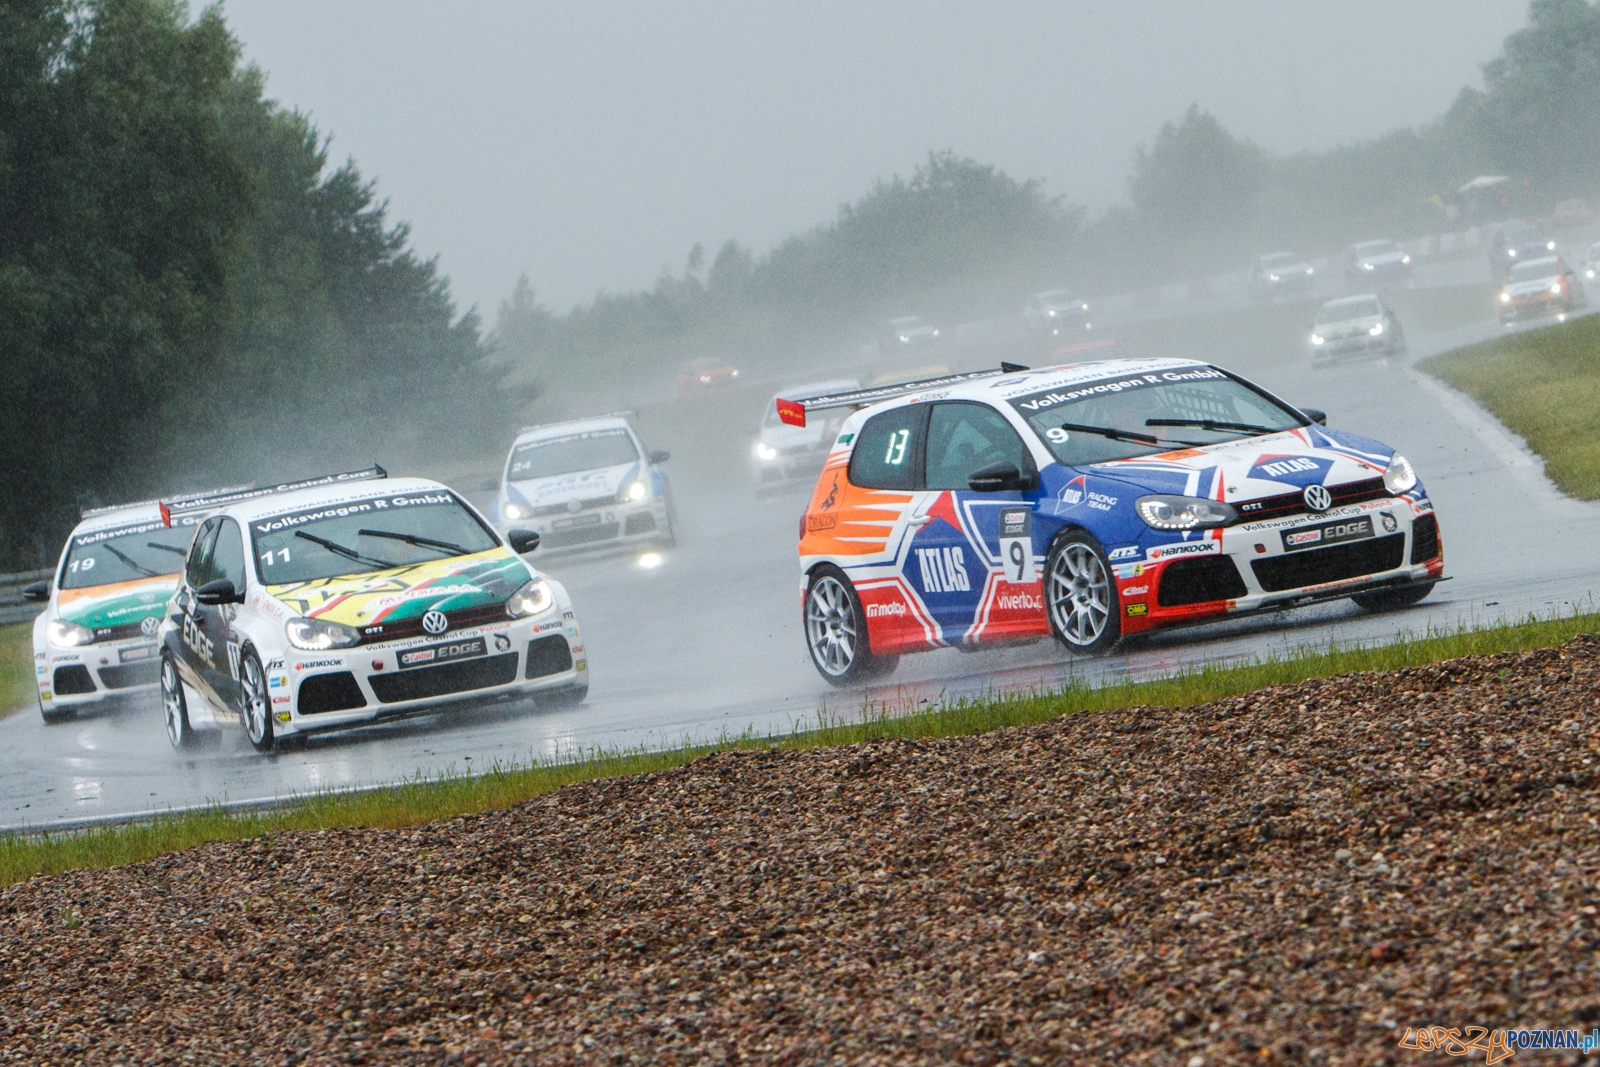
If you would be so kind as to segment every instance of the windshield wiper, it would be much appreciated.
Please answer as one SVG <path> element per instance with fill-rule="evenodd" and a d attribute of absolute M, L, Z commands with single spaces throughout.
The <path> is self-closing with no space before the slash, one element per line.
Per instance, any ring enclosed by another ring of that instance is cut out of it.
<path fill-rule="evenodd" d="M 295 535 L 319 545 L 330 551 L 345 557 L 353 561 L 375 564 L 384 569 L 395 567 L 399 564 L 364 556 L 357 551 L 337 543 L 303 531 L 295 531 Z"/>
<path fill-rule="evenodd" d="M 406 542 L 413 545 L 440 549 L 456 554 L 466 554 L 470 551 L 463 546 L 450 542 L 412 534 L 366 529 L 359 529 L 357 535 L 392 539 Z"/>
<path fill-rule="evenodd" d="M 1156 437 L 1136 432 L 1106 427 L 1100 427 L 1070 423 L 1061 423 L 1059 429 L 1100 435 L 1115 440 L 1127 440 L 1152 445 L 1159 445 L 1163 443 Z"/>
<path fill-rule="evenodd" d="M 158 572 L 146 568 L 112 545 L 107 543 L 104 547 L 130 568 L 147 576 L 154 577 L 160 576 Z"/>
<path fill-rule="evenodd" d="M 1270 434 L 1282 431 L 1258 425 L 1202 419 L 1147 419 L 1145 425 L 1156 427 L 1197 427 L 1211 432 L 1234 431 L 1257 434 Z"/>
<path fill-rule="evenodd" d="M 187 555 L 187 548 L 152 542 L 147 542 L 147 547 L 181 555 Z"/>

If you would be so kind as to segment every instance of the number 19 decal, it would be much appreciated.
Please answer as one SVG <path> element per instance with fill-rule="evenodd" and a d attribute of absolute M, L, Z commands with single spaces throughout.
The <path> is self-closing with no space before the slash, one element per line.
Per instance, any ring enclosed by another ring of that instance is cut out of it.
<path fill-rule="evenodd" d="M 1009 507 L 1001 509 L 999 544 L 1004 575 L 1008 582 L 1020 584 L 1031 583 L 1038 579 L 1031 534 L 1031 507 Z"/>

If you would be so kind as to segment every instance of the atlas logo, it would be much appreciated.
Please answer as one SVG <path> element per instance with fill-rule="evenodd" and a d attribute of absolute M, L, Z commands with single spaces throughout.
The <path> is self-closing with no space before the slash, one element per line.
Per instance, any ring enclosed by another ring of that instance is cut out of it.
<path fill-rule="evenodd" d="M 902 617 L 907 614 L 907 607 L 902 603 L 897 601 L 883 604 L 867 604 L 866 609 L 868 619 L 889 616 Z"/>
<path fill-rule="evenodd" d="M 926 592 L 945 592 L 970 591 L 970 581 L 964 565 L 964 553 L 960 545 L 942 548 L 916 549 L 920 571 L 922 588 Z"/>
<path fill-rule="evenodd" d="M 1059 494 L 1061 502 L 1070 507 L 1077 505 L 1082 502 L 1085 494 L 1086 482 L 1085 476 L 1081 475 L 1066 483 Z"/>
<path fill-rule="evenodd" d="M 1248 475 L 1254 479 L 1276 481 L 1302 488 L 1323 482 L 1332 465 L 1332 461 L 1308 456 L 1272 454 L 1259 456 Z"/>
<path fill-rule="evenodd" d="M 440 611 L 436 609 L 427 612 L 422 619 L 422 628 L 427 634 L 435 636 L 442 634 L 448 630 L 450 624 L 446 615 Z"/>

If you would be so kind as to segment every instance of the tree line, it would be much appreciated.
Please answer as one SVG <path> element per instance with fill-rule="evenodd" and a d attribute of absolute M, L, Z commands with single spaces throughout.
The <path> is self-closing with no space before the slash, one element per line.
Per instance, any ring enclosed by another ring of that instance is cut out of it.
<path fill-rule="evenodd" d="M 406 226 L 395 224 L 353 163 L 330 167 L 324 138 L 305 117 L 266 100 L 261 72 L 241 61 L 240 47 L 215 7 L 192 16 L 179 0 L 14 0 L 0 5 L 0 443 L 0 567 L 27 567 L 51 560 L 81 508 L 218 483 L 295 476 L 437 448 L 443 427 L 505 410 L 473 315 L 456 317 L 445 278 L 410 249 Z"/>

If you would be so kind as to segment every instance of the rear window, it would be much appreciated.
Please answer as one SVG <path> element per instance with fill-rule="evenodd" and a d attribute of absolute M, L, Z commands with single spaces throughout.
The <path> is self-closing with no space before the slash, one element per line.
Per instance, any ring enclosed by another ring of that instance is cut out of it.
<path fill-rule="evenodd" d="M 867 420 L 857 437 L 849 467 L 849 480 L 854 485 L 867 488 L 910 490 L 916 485 L 916 462 L 922 451 L 924 415 L 928 408 L 922 405 L 909 405 L 880 413 Z"/>

